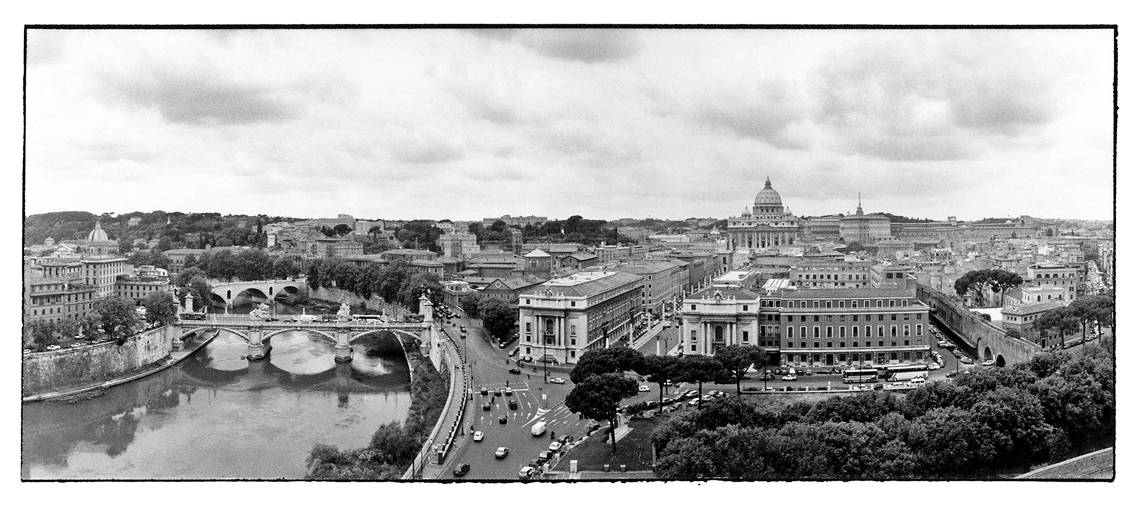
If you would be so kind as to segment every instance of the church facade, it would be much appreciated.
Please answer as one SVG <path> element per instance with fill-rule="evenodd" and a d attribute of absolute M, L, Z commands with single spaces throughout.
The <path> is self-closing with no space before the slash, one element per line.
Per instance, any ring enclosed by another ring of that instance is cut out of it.
<path fill-rule="evenodd" d="M 753 251 L 771 247 L 789 246 L 794 244 L 800 239 L 801 229 L 801 220 L 786 209 L 778 192 L 773 189 L 770 179 L 767 179 L 763 189 L 757 193 L 751 210 L 746 208 L 741 216 L 727 218 L 728 248 L 733 251 L 744 250 Z"/>

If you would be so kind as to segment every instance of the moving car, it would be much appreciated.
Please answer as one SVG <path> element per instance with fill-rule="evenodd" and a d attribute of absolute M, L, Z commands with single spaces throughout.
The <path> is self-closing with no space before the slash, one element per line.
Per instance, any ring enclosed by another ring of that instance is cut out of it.
<path fill-rule="evenodd" d="M 548 450 L 552 452 L 556 452 L 560 450 L 563 446 L 561 442 L 555 441 L 550 443 Z"/>
<path fill-rule="evenodd" d="M 695 390 L 689 390 L 684 393 L 684 397 L 689 398 L 694 398 L 698 396 L 698 392 Z"/>
<path fill-rule="evenodd" d="M 521 374 L 521 370 L 517 368 L 512 368 L 507 371 L 511 374 L 513 374 L 517 375 Z"/>
<path fill-rule="evenodd" d="M 983 366 L 993 366 L 995 363 L 995 361 L 991 359 L 992 360 L 988 360 L 981 362 L 982 367 Z"/>
<path fill-rule="evenodd" d="M 790 374 L 781 377 L 782 382 L 783 381 L 795 381 L 797 378 L 797 376 Z"/>
<path fill-rule="evenodd" d="M 457 477 L 461 477 L 467 474 L 470 469 L 470 465 L 466 463 L 459 463 L 453 471 L 453 475 Z"/>
<path fill-rule="evenodd" d="M 711 394 L 706 394 L 702 396 L 701 395 L 701 400 L 705 402 L 708 402 L 713 400 L 714 396 L 710 393 Z"/>
<path fill-rule="evenodd" d="M 512 396 L 513 394 L 512 388 L 508 387 L 506 388 L 505 388 L 504 392 L 506 396 Z"/>
<path fill-rule="evenodd" d="M 486 387 L 482 388 L 481 387 L 480 394 L 484 396 L 488 395 L 488 391 Z"/>
<path fill-rule="evenodd" d="M 647 385 L 641 385 L 638 387 L 638 391 L 641 392 L 648 392 L 650 391 L 650 387 Z"/>
<path fill-rule="evenodd" d="M 969 357 L 963 355 L 960 359 L 961 362 L 965 364 L 973 364 L 973 360 Z"/>
<path fill-rule="evenodd" d="M 925 384 L 926 380 L 926 378 L 922 377 L 915 377 L 910 380 L 910 383 L 914 385 L 920 385 Z"/>
<path fill-rule="evenodd" d="M 518 474 L 518 479 L 525 481 L 531 479 L 535 473 L 535 468 L 529 465 L 521 468 Z"/>
<path fill-rule="evenodd" d="M 537 421 L 531 428 L 531 434 L 534 436 L 540 436 L 544 434 L 546 430 L 546 423 L 542 421 Z"/>
<path fill-rule="evenodd" d="M 691 406 L 698 406 L 700 403 L 700 399 L 693 399 L 688 402 L 688 404 Z"/>
<path fill-rule="evenodd" d="M 481 442 L 483 440 L 484 436 L 483 432 L 481 431 L 475 431 L 473 434 L 473 441 L 477 442 Z"/>
<path fill-rule="evenodd" d="M 504 389 L 500 388 L 501 389 L 496 390 L 494 394 L 496 396 L 502 396 L 504 392 Z"/>
<path fill-rule="evenodd" d="M 485 411 L 490 411 L 491 409 L 491 403 L 489 402 L 484 402 L 482 406 L 482 410 Z"/>
<path fill-rule="evenodd" d="M 559 377 L 555 377 L 550 379 L 550 382 L 556 384 L 565 384 L 566 380 L 563 378 Z"/>
<path fill-rule="evenodd" d="M 507 422 L 507 416 L 505 415 L 500 415 L 498 422 L 501 424 L 506 424 Z"/>
<path fill-rule="evenodd" d="M 494 453 L 495 459 L 501 459 L 505 458 L 509 453 L 509 448 L 505 447 L 498 447 Z"/>
<path fill-rule="evenodd" d="M 45 348 L 49 351 L 54 351 L 59 350 L 62 348 L 58 345 L 50 345 Z"/>

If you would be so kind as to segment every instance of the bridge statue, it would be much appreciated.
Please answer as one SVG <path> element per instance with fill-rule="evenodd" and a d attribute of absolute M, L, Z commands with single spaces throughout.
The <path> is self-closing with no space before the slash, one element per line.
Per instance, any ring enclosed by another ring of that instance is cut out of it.
<path fill-rule="evenodd" d="M 260 303 L 258 307 L 250 311 L 249 315 L 251 320 L 264 320 L 270 316 L 270 309 L 268 305 L 264 303 Z"/>
<path fill-rule="evenodd" d="M 343 321 L 351 320 L 351 313 L 349 305 L 345 303 L 342 303 L 339 308 L 337 314 L 337 319 Z"/>

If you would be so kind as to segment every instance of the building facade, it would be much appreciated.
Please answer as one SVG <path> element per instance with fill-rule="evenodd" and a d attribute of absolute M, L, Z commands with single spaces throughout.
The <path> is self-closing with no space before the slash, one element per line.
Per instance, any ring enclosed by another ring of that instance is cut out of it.
<path fill-rule="evenodd" d="M 581 354 L 588 350 L 606 348 L 620 341 L 630 341 L 636 318 L 641 306 L 641 278 L 635 274 L 602 271 L 577 273 L 568 277 L 553 279 L 519 295 L 518 301 L 520 334 L 519 356 L 564 363 L 576 363 Z"/>
<path fill-rule="evenodd" d="M 737 344 L 762 346 L 780 365 L 798 367 L 826 367 L 879 366 L 898 364 L 927 363 L 930 357 L 928 338 L 928 307 L 917 298 L 914 289 L 869 288 L 851 289 L 806 289 L 784 288 L 756 291 L 730 286 L 713 286 L 685 299 L 682 307 L 681 352 L 712 355 L 721 347 Z"/>
<path fill-rule="evenodd" d="M 756 195 L 751 212 L 747 208 L 741 216 L 727 218 L 728 246 L 729 250 L 756 250 L 769 247 L 788 246 L 799 240 L 801 227 L 799 218 L 787 211 L 783 205 L 780 195 L 773 189 L 770 180 L 766 180 L 765 187 Z"/>
<path fill-rule="evenodd" d="M 85 282 L 83 263 L 77 260 L 50 259 L 42 261 L 36 266 L 26 261 L 24 277 L 24 324 L 34 321 L 59 322 L 63 320 L 80 320 L 89 313 L 96 298 L 97 288 Z"/>
<path fill-rule="evenodd" d="M 122 257 L 106 255 L 82 257 L 81 260 L 84 283 L 96 288 L 96 298 L 104 298 L 114 294 L 117 278 L 128 273 L 128 266 L 127 259 Z"/>
<path fill-rule="evenodd" d="M 861 206 L 861 197 L 855 214 L 840 218 L 840 239 L 846 243 L 856 242 L 865 245 L 872 245 L 879 241 L 891 239 L 891 226 L 890 219 L 884 215 L 876 214 L 865 215 Z"/>
<path fill-rule="evenodd" d="M 1063 303 L 1067 304 L 1084 295 L 1083 291 L 1086 278 L 1086 266 L 1080 263 L 1068 264 L 1063 263 L 1041 262 L 1029 266 L 1025 280 L 1026 286 L 1059 287 L 1064 289 Z"/>

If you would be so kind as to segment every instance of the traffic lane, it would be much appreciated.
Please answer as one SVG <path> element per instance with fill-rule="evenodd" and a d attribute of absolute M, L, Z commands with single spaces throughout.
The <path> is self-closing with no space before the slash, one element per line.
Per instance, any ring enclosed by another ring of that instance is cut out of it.
<path fill-rule="evenodd" d="M 515 390 L 513 395 L 519 402 L 519 410 L 508 410 L 509 395 L 495 397 L 491 388 L 498 389 L 502 384 L 487 385 L 488 395 L 484 397 L 476 392 L 478 414 L 472 417 L 475 431 L 484 431 L 484 442 L 472 442 L 464 447 L 455 462 L 469 463 L 472 469 L 465 479 L 493 479 L 504 480 L 517 479 L 517 471 L 549 447 L 551 430 L 558 438 L 565 434 L 583 435 L 589 424 L 567 409 L 563 403 L 564 391 L 537 390 L 535 385 L 529 384 L 522 390 Z M 540 437 L 531 436 L 530 431 L 532 424 L 539 421 L 547 422 L 548 432 Z M 506 446 L 510 451 L 506 459 L 495 459 L 493 453 L 500 446 Z M 491 411 L 482 411 L 483 401 L 491 402 Z M 507 424 L 499 424 L 499 417 L 506 414 Z M 547 394 L 546 402 L 542 400 L 543 392 Z"/>

